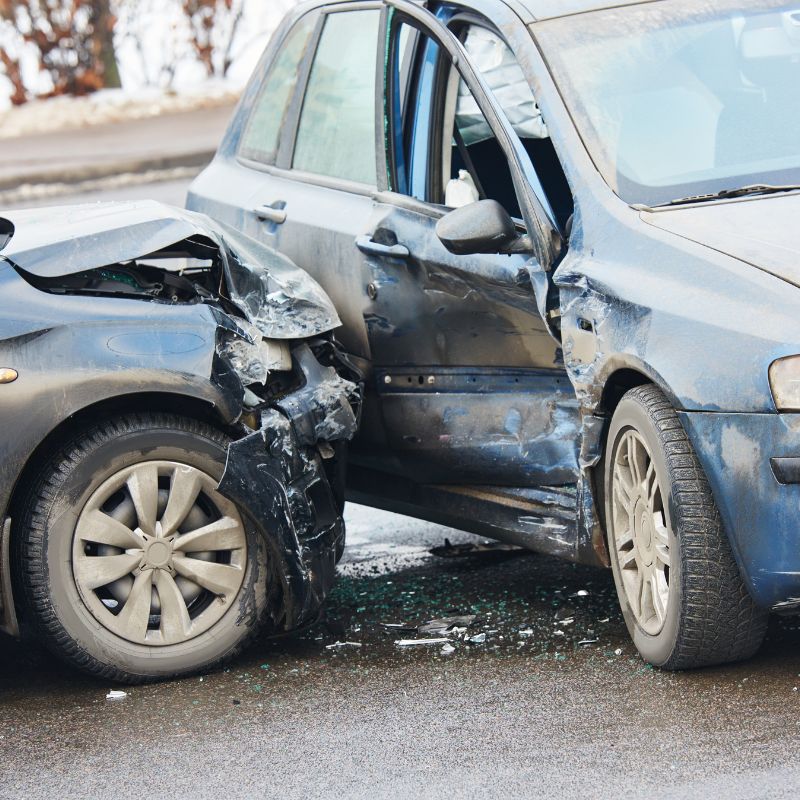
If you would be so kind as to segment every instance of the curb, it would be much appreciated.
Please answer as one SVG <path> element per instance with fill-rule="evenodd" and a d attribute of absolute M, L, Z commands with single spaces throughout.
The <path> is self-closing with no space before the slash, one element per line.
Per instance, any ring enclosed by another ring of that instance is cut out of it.
<path fill-rule="evenodd" d="M 210 163 L 215 154 L 216 150 L 205 150 L 197 152 L 156 158 L 123 160 L 111 164 L 95 165 L 87 165 L 68 169 L 32 171 L 0 179 L 0 193 L 19 189 L 22 185 L 73 184 L 113 177 L 125 174 L 134 174 L 151 171 L 163 171 L 185 167 L 202 167 Z"/>

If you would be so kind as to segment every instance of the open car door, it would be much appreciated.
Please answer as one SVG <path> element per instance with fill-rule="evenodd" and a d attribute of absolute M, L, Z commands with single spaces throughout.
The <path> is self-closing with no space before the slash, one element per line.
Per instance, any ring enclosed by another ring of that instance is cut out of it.
<path fill-rule="evenodd" d="M 550 275 L 563 247 L 557 223 L 525 147 L 458 37 L 426 10 L 406 0 L 385 0 L 382 39 L 386 49 L 378 63 L 386 66 L 379 97 L 382 146 L 378 168 L 385 181 L 378 194 L 370 228 L 356 241 L 364 260 L 368 299 L 364 306 L 374 378 L 373 413 L 366 415 L 352 457 L 351 498 L 432 519 L 575 558 L 579 407 L 564 366 L 557 334 L 548 324 L 548 310 L 557 306 Z M 451 180 L 441 167 L 458 159 L 453 142 L 459 135 L 454 98 L 457 91 L 469 92 L 492 139 L 494 173 L 503 176 L 505 207 L 486 190 L 459 210 L 448 206 L 443 185 Z M 481 219 L 487 202 L 513 229 L 494 249 L 483 244 L 470 248 L 458 228 L 473 215 Z"/>

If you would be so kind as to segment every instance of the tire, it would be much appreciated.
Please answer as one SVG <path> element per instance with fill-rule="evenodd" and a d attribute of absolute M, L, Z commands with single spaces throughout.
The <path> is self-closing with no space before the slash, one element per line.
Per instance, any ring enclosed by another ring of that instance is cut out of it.
<path fill-rule="evenodd" d="M 44 643 L 63 660 L 100 678 L 136 684 L 211 669 L 236 656 L 259 632 L 267 619 L 273 589 L 265 541 L 236 506 L 214 491 L 224 469 L 228 437 L 207 425 L 178 416 L 147 413 L 106 420 L 85 429 L 56 452 L 33 485 L 22 510 L 17 541 L 18 584 L 22 591 L 24 616 Z"/>
<path fill-rule="evenodd" d="M 618 404 L 609 430 L 604 467 L 605 516 L 609 550 L 616 587 L 627 628 L 643 660 L 667 670 L 689 669 L 743 660 L 755 654 L 764 640 L 769 613 L 754 604 L 737 566 L 706 477 L 674 409 L 658 386 L 648 385 L 630 390 Z"/>

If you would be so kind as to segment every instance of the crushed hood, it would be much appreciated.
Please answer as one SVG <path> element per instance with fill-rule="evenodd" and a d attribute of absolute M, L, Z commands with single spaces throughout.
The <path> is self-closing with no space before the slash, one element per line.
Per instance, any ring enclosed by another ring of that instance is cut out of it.
<path fill-rule="evenodd" d="M 320 285 L 307 273 L 279 253 L 206 216 L 153 201 L 103 203 L 6 212 L 0 220 L 0 253 L 18 269 L 40 278 L 56 278 L 143 258 L 172 249 L 189 240 L 219 252 L 230 298 L 250 322 L 267 337 L 287 339 L 311 337 L 332 330 L 341 324 L 332 302 Z"/>
<path fill-rule="evenodd" d="M 800 287 L 800 228 L 796 222 L 800 217 L 800 193 L 755 197 L 654 211 L 641 211 L 641 217 L 646 223 L 706 246 L 740 260 Z"/>

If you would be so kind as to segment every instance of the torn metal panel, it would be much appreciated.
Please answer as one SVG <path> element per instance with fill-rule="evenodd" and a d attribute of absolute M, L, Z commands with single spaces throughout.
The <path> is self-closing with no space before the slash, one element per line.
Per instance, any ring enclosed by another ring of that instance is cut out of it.
<path fill-rule="evenodd" d="M 295 349 L 294 356 L 303 380 L 302 388 L 279 400 L 276 405 L 292 422 L 298 443 L 302 446 L 313 447 L 322 442 L 333 443 L 352 439 L 358 427 L 357 409 L 360 398 L 360 390 L 355 384 L 338 375 L 333 367 L 323 367 L 316 358 L 308 345 L 304 344 Z"/>
<path fill-rule="evenodd" d="M 23 272 L 39 279 L 59 279 L 106 268 L 120 267 L 139 260 L 185 256 L 216 261 L 214 266 L 223 273 L 217 285 L 225 282 L 229 299 L 244 316 L 270 338 L 289 339 L 319 335 L 340 325 L 340 320 L 329 298 L 313 278 L 277 252 L 208 217 L 151 201 L 131 203 L 110 203 L 8 212 L 5 224 L 13 226 L 14 232 L 2 249 L 2 255 Z M 136 283 L 136 276 L 114 275 L 121 283 Z"/>
<path fill-rule="evenodd" d="M 0 294 L 6 310 L 0 317 L 0 365 L 12 364 L 20 377 L 3 391 L 4 422 L 18 434 L 0 441 L 0 508 L 6 509 L 13 489 L 33 453 L 55 427 L 101 402 L 131 411 L 142 396 L 150 410 L 166 406 L 180 413 L 214 415 L 218 423 L 241 433 L 231 446 L 222 487 L 259 525 L 286 580 L 286 604 L 279 625 L 288 628 L 307 620 L 317 611 L 332 582 L 345 537 L 342 518 L 343 448 L 356 432 L 361 402 L 359 378 L 328 333 L 340 323 L 328 298 L 314 280 L 273 251 L 202 217 L 151 203 L 12 213 L 14 223 L 4 222 L 5 246 L 0 257 Z M 5 629 L 13 631 L 12 606 L 7 594 L 2 596 Z M 0 574 L 0 589 L 7 593 L 10 582 Z M 0 545 L 8 547 L 8 525 Z M 1 567 L 9 568 L 6 549 Z"/>
<path fill-rule="evenodd" d="M 355 435 L 358 426 L 359 386 L 339 376 L 332 367 L 323 367 L 306 344 L 293 353 L 303 381 L 302 387 L 261 412 L 259 429 L 230 444 L 225 472 L 219 486 L 221 492 L 248 510 L 272 549 L 284 590 L 283 618 L 279 622 L 286 630 L 296 627 L 315 617 L 334 580 L 336 561 L 344 545 L 344 526 L 341 516 L 341 504 L 335 495 L 322 456 L 323 446 L 348 441 Z"/>

